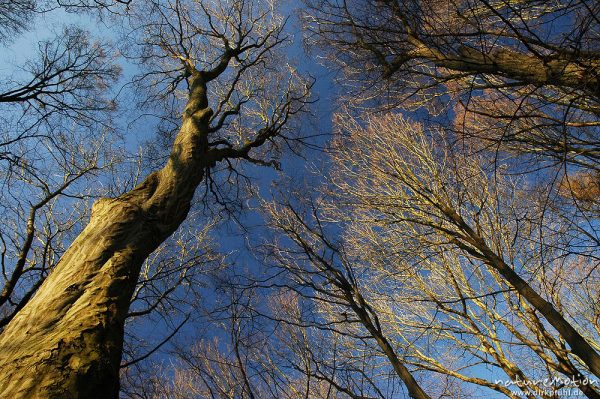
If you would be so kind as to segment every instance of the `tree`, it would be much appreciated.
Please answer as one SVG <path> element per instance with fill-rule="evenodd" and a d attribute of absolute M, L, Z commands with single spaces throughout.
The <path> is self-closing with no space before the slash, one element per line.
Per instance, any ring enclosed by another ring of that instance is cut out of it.
<path fill-rule="evenodd" d="M 578 303 L 581 308 L 577 311 L 563 300 L 574 292 L 587 292 L 587 284 L 596 285 L 594 277 L 583 283 L 584 276 L 595 276 L 594 258 L 573 255 L 568 246 L 562 243 L 563 235 L 569 235 L 570 224 L 565 225 L 558 235 L 553 232 L 552 224 L 562 224 L 562 215 L 544 211 L 544 192 L 531 189 L 515 178 L 496 176 L 493 167 L 486 170 L 487 154 L 473 155 L 470 151 L 448 145 L 446 134 L 405 123 L 400 116 L 390 115 L 383 118 L 371 120 L 367 129 L 342 119 L 345 130 L 350 135 L 335 158 L 339 173 L 334 172 L 334 184 L 346 198 L 355 219 L 370 221 L 357 229 L 356 239 L 351 238 L 358 250 L 365 254 L 364 245 L 374 245 L 373 254 L 390 249 L 390 259 L 385 254 L 376 264 L 397 260 L 417 269 L 415 292 L 405 284 L 409 296 L 424 292 L 435 305 L 435 309 L 468 322 L 465 327 L 487 347 L 481 336 L 497 345 L 510 334 L 537 354 L 545 368 L 564 374 L 569 379 L 577 380 L 587 373 L 595 374 L 592 361 L 571 357 L 580 353 L 574 338 L 562 329 L 564 322 L 579 330 L 577 340 L 582 339 L 595 352 L 597 336 L 580 317 L 572 316 L 591 306 Z M 551 281 L 563 280 L 571 262 L 584 262 L 580 284 L 571 284 L 568 290 L 551 288 Z M 515 352 L 497 348 L 486 350 L 513 381 L 523 379 L 516 364 L 501 358 L 503 353 Z M 439 279 L 441 293 L 434 287 L 436 273 L 456 279 L 445 284 Z M 579 386 L 589 397 L 598 397 L 595 388 L 583 385 Z M 519 318 L 503 322 L 504 305 L 509 304 L 505 314 L 515 314 Z M 478 300 L 490 297 L 501 296 L 491 304 Z M 536 303 L 536 296 L 549 304 L 542 308 Z M 547 323 L 555 328 L 557 336 L 548 331 Z M 496 262 L 502 262 L 510 269 L 508 273 Z M 541 200 L 532 201 L 531 193 L 536 193 Z M 540 220 L 550 225 L 540 229 Z M 556 360 L 549 360 L 548 355 L 556 356 Z M 535 311 L 539 312 L 546 320 L 539 318 Z M 586 365 L 579 370 L 579 362 Z"/>
<path fill-rule="evenodd" d="M 146 61 L 162 69 L 149 72 L 148 76 L 167 76 L 159 82 L 168 82 L 166 94 L 184 94 L 181 124 L 166 164 L 130 191 L 116 198 L 103 198 L 94 203 L 89 223 L 69 247 L 35 294 L 5 327 L 0 338 L 0 366 L 3 376 L 2 396 L 25 397 L 34 394 L 39 397 L 116 397 L 118 393 L 118 374 L 123 342 L 123 328 L 142 263 L 186 218 L 196 190 L 211 169 L 221 162 L 233 163 L 243 160 L 263 165 L 270 161 L 254 154 L 259 149 L 265 152 L 277 137 L 283 137 L 291 118 L 305 108 L 309 87 L 283 64 L 275 65 L 277 48 L 285 42 L 282 20 L 276 16 L 272 5 L 237 1 L 208 4 L 176 2 L 153 2 L 141 12 L 147 13 Z M 265 70 L 280 78 L 273 82 L 264 76 Z M 161 86 L 148 80 L 148 85 Z"/>
<path fill-rule="evenodd" d="M 333 311 L 337 314 L 351 312 L 356 319 L 351 321 L 360 324 L 377 344 L 382 353 L 386 356 L 394 371 L 407 388 L 410 397 L 418 399 L 430 398 L 407 367 L 387 338 L 378 317 L 371 304 L 363 295 L 356 279 L 352 264 L 340 249 L 328 239 L 318 220 L 309 225 L 310 216 L 302 216 L 288 203 L 281 207 L 272 207 L 269 211 L 271 223 L 277 230 L 292 241 L 294 249 L 277 243 L 270 247 L 270 252 L 278 264 L 294 276 L 299 286 L 308 288 L 308 295 L 315 295 L 315 300 L 333 304 L 335 308 L 340 306 L 344 311 L 337 309 Z M 307 211 L 314 217 L 318 215 L 318 208 L 314 206 Z M 335 316 L 322 323 L 339 323 Z M 361 332 L 355 332 L 358 337 Z M 348 324 L 353 323 L 347 319 Z"/>
<path fill-rule="evenodd" d="M 291 399 L 309 398 L 314 399 L 324 399 L 333 396 L 341 398 L 368 399 L 389 397 L 382 393 L 377 385 L 383 386 L 383 392 L 393 393 L 389 386 L 394 384 L 392 375 L 383 374 L 381 365 L 377 364 L 376 357 L 370 358 L 374 362 L 369 367 L 364 356 L 345 355 L 357 350 L 357 346 L 344 346 L 343 337 L 333 334 L 332 323 L 321 325 L 315 320 L 310 321 L 305 318 L 315 310 L 302 307 L 300 296 L 284 287 L 274 290 L 274 280 L 262 281 L 263 285 L 248 278 L 248 274 L 217 278 L 218 306 L 210 315 L 208 321 L 211 327 L 206 331 L 208 337 L 203 337 L 202 333 L 193 335 L 198 340 L 194 345 L 176 344 L 173 351 L 176 355 L 169 366 L 157 365 L 146 374 L 128 390 L 132 397 L 156 398 L 161 397 L 262 398 L 273 397 Z M 377 381 L 374 388 L 370 373 L 376 368 L 387 381 Z M 335 328 L 346 329 L 342 322 Z"/>
<path fill-rule="evenodd" d="M 453 133 L 424 127 L 394 114 L 357 121 L 342 113 L 336 120 L 339 131 L 331 151 L 331 176 L 315 199 L 306 199 L 306 190 L 293 191 L 268 208 L 270 224 L 277 232 L 266 248 L 271 260 L 287 274 L 274 272 L 270 284 L 292 288 L 315 309 L 302 312 L 301 323 L 288 319 L 287 323 L 326 330 L 339 339 L 335 341 L 348 358 L 384 357 L 389 367 L 400 363 L 422 377 L 420 383 L 429 395 L 482 395 L 489 388 L 509 397 L 553 397 L 564 385 L 558 383 L 545 386 L 540 381 L 576 381 L 567 385 L 592 398 L 598 398 L 598 385 L 587 377 L 594 373 L 540 310 L 497 267 L 493 259 L 502 259 L 518 276 L 526 276 L 525 284 L 542 295 L 593 349 L 597 348 L 596 296 L 587 294 L 598 289 L 597 265 L 593 257 L 574 253 L 563 242 L 565 236 L 572 236 L 571 223 L 564 224 L 561 209 L 546 210 L 546 188 L 528 186 L 524 176 L 498 176 L 488 162 L 489 153 L 474 154 L 460 145 L 448 145 Z M 337 378 L 351 362 L 336 358 Z M 379 348 L 363 348 L 366 340 L 377 341 Z M 375 370 L 367 372 L 376 387 L 378 376 Z M 474 246 L 470 233 L 480 236 L 479 247 Z M 321 359 L 322 369 L 331 359 Z M 267 285 L 265 277 L 257 284 Z M 540 227 L 540 219 L 549 225 Z M 493 376 L 487 378 L 481 368 Z M 369 369 L 364 359 L 361 367 Z M 508 385 L 504 381 L 522 382 Z"/>
<path fill-rule="evenodd" d="M 18 33 L 26 28 L 32 15 L 35 10 L 35 2 L 31 0 L 25 0 L 7 1 L 3 0 L 0 4 L 0 41 L 6 41 L 11 34 Z"/>
<path fill-rule="evenodd" d="M 479 147 L 525 153 L 535 160 L 534 168 L 542 163 L 578 165 L 596 169 L 598 160 L 597 118 L 599 97 L 598 86 L 598 4 L 584 0 L 571 2 L 460 0 L 444 2 L 433 0 L 389 1 L 333 1 L 307 3 L 309 10 L 305 16 L 310 41 L 319 44 L 363 95 L 355 96 L 356 102 L 372 101 L 407 108 L 423 106 L 437 113 L 445 108 L 442 103 L 449 104 L 458 120 L 455 126 L 458 132 L 479 142 Z M 474 118 L 475 125 L 467 123 Z"/>

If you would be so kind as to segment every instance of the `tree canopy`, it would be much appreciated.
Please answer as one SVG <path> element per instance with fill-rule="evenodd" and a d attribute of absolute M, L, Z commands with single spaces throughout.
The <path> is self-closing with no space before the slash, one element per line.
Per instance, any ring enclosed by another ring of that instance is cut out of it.
<path fill-rule="evenodd" d="M 5 222 L 0 226 L 0 396 L 15 398 L 350 398 L 354 399 L 499 397 L 518 398 L 600 397 L 600 225 L 600 4 L 587 0 L 305 0 L 297 4 L 267 0 L 0 1 L 0 43 L 7 49 L 0 80 L 0 205 Z"/>

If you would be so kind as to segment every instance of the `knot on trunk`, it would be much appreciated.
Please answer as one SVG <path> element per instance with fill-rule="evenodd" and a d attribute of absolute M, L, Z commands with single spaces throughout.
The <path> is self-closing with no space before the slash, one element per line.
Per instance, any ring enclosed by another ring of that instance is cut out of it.
<path fill-rule="evenodd" d="M 195 123 L 200 123 L 207 124 L 214 113 L 212 109 L 208 107 L 207 108 L 203 108 L 198 110 L 194 112 L 191 116 Z"/>

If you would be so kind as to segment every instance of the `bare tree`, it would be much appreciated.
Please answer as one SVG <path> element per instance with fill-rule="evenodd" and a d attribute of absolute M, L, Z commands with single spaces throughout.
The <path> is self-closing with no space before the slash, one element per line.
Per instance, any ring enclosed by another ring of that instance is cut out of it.
<path fill-rule="evenodd" d="M 35 11 L 36 7 L 35 0 L 15 0 L 17 1 L 2 0 L 0 3 L 0 41 L 7 41 L 9 36 L 20 32 L 27 28 L 32 15 Z"/>
<path fill-rule="evenodd" d="M 223 276 L 217 278 L 218 305 L 203 322 L 210 322 L 210 327 L 193 336 L 199 340 L 194 345 L 176 344 L 172 352 L 175 356 L 169 365 L 152 369 L 127 391 L 131 397 L 220 398 L 263 398 L 274 397 L 290 399 L 310 398 L 323 399 L 334 396 L 341 398 L 370 399 L 368 382 L 359 380 L 368 374 L 358 369 L 350 371 L 347 363 L 336 364 L 336 351 L 343 352 L 345 348 L 336 349 L 335 337 L 325 331 L 309 327 L 305 322 L 297 295 L 284 290 L 272 290 L 273 286 L 261 287 L 246 277 L 241 281 L 222 280 Z M 152 381 L 159 382 L 148 386 L 149 374 Z"/>
<path fill-rule="evenodd" d="M 144 263 L 132 299 L 126 322 L 123 357 L 120 367 L 122 376 L 131 381 L 137 377 L 145 378 L 145 361 L 163 349 L 181 329 L 190 325 L 194 315 L 201 312 L 196 305 L 201 301 L 209 281 L 208 277 L 215 274 L 224 267 L 224 257 L 217 253 L 215 244 L 210 236 L 211 230 L 215 227 L 215 223 L 208 223 L 192 214 L 189 220 L 171 237 L 162 244 Z M 153 326 L 154 334 L 147 334 L 148 325 Z M 193 228 L 197 224 L 201 224 L 202 228 Z"/>
<path fill-rule="evenodd" d="M 172 94 L 181 96 L 182 114 L 181 125 L 167 163 L 132 190 L 116 198 L 97 200 L 93 207 L 90 222 L 70 246 L 36 293 L 5 327 L 0 338 L 3 396 L 26 397 L 35 393 L 39 397 L 116 397 L 118 393 L 118 374 L 123 342 L 123 327 L 143 262 L 186 219 L 196 189 L 209 175 L 209 171 L 221 162 L 233 164 L 243 160 L 263 165 L 269 164 L 268 149 L 277 138 L 283 136 L 292 117 L 304 109 L 309 87 L 282 63 L 277 63 L 276 48 L 285 42 L 281 18 L 276 17 L 272 3 L 258 4 L 242 1 L 200 4 L 176 2 L 152 2 L 150 10 L 145 9 L 149 60 L 162 68 L 160 77 L 167 73 L 174 81 Z M 219 98 L 212 93 L 214 88 L 225 88 Z M 153 83 L 149 72 L 148 85 Z"/>
<path fill-rule="evenodd" d="M 466 284 L 456 272 L 457 303 L 471 303 L 471 296 L 504 296 L 512 314 L 517 314 L 526 330 L 502 327 L 539 355 L 542 367 L 569 376 L 599 374 L 597 336 L 586 322 L 595 311 L 583 312 L 587 305 L 574 309 L 565 302 L 573 295 L 580 300 L 595 302 L 585 295 L 596 280 L 598 255 L 597 204 L 594 194 L 597 185 L 598 113 L 597 4 L 588 2 L 488 1 L 347 1 L 307 2 L 306 19 L 309 43 L 320 45 L 332 63 L 337 63 L 352 94 L 346 97 L 351 106 L 359 105 L 375 112 L 426 109 L 430 124 L 442 124 L 438 131 L 429 128 L 424 134 L 410 124 L 398 123 L 398 115 L 364 122 L 372 126 L 363 135 L 364 125 L 343 114 L 337 121 L 352 134 L 338 140 L 343 158 L 333 157 L 334 168 L 345 164 L 336 181 L 343 195 L 335 197 L 339 204 L 347 203 L 349 196 L 358 202 L 343 209 L 354 217 L 365 216 L 357 237 L 376 237 L 391 225 L 398 239 L 386 238 L 375 247 L 381 252 L 388 245 L 407 258 L 429 248 L 415 263 L 427 265 L 431 256 L 452 247 L 468 259 L 477 272 L 482 266 L 491 271 L 494 281 L 486 292 L 464 292 Z M 473 327 L 469 308 L 455 309 L 436 296 L 437 306 L 462 318 L 468 330 Z M 507 372 L 525 371 L 495 349 L 494 362 Z M 479 303 L 488 328 L 503 320 L 483 302 Z M 572 266 L 577 264 L 578 284 L 566 276 Z M 597 397 L 597 387 L 580 386 L 587 396 Z M 420 292 L 430 292 L 430 284 L 425 279 Z M 449 262 L 441 262 L 431 270 L 438 270 Z M 550 361 L 546 351 L 557 357 Z"/>
<path fill-rule="evenodd" d="M 552 318 L 556 315 L 573 328 L 591 351 L 598 351 L 597 296 L 589 294 L 598 288 L 597 264 L 593 247 L 584 256 L 563 241 L 567 235 L 575 243 L 571 223 L 565 224 L 561 207 L 547 211 L 546 193 L 553 188 L 530 185 L 524 176 L 498 177 L 487 161 L 487 153 L 474 154 L 460 145 L 448 145 L 453 134 L 406 121 L 399 115 L 389 115 L 357 122 L 344 113 L 336 119 L 339 130 L 331 154 L 331 178 L 315 199 L 307 198 L 306 190 L 290 190 L 277 205 L 265 204 L 270 222 L 276 233 L 266 246 L 269 260 L 286 274 L 274 272 L 272 280 L 262 279 L 257 285 L 292 289 L 311 306 L 297 318 L 281 315 L 282 322 L 303 331 L 315 329 L 332 333 L 340 357 L 312 357 L 316 368 L 325 371 L 335 358 L 335 374 L 324 374 L 345 393 L 340 377 L 354 366 L 348 358 L 357 360 L 356 353 L 364 353 L 361 359 L 367 377 L 376 388 L 383 378 L 367 366 L 370 355 L 394 369 L 406 367 L 428 376 L 420 381 L 430 396 L 455 397 L 479 395 L 490 389 L 509 397 L 552 398 L 562 389 L 578 389 L 589 398 L 598 398 L 598 383 L 588 377 L 595 372 L 579 355 Z M 508 278 L 493 259 L 501 259 L 521 281 Z M 312 336 L 307 346 L 313 350 L 325 340 Z M 532 293 L 548 303 L 546 310 L 537 308 Z M 483 367 L 495 377 L 481 374 Z M 365 346 L 370 338 L 377 346 Z M 481 237 L 475 244 L 470 234 Z M 540 228 L 540 219 L 549 224 Z M 384 389 L 381 398 L 390 396 Z M 355 375 L 352 382 L 362 379 Z"/>
<path fill-rule="evenodd" d="M 597 354 L 597 333 L 576 314 L 591 305 L 565 304 L 566 292 L 553 286 L 564 280 L 573 261 L 582 262 L 581 284 L 568 285 L 569 292 L 579 292 L 578 297 L 585 298 L 590 284 L 595 285 L 597 271 L 593 249 L 585 256 L 574 254 L 563 241 L 565 235 L 573 236 L 568 223 L 562 231 L 554 226 L 562 224 L 562 215 L 546 211 L 543 190 L 528 186 L 522 178 L 499 178 L 487 165 L 485 153 L 478 156 L 448 144 L 447 135 L 438 130 L 423 131 L 423 127 L 405 122 L 398 114 L 369 120 L 367 129 L 345 116 L 338 120 L 348 136 L 340 136 L 335 159 L 333 186 L 338 192 L 335 203 L 343 205 L 334 213 L 339 220 L 348 220 L 348 211 L 356 222 L 349 228 L 347 238 L 356 251 L 369 261 L 370 270 L 382 270 L 382 281 L 391 277 L 386 269 L 390 263 L 399 265 L 398 273 L 406 274 L 407 282 L 400 284 L 401 296 L 407 295 L 405 310 L 414 308 L 413 314 L 424 314 L 424 302 L 431 302 L 434 311 L 448 315 L 449 319 L 423 321 L 421 335 L 439 323 L 440 332 L 452 319 L 460 325 L 450 328 L 451 336 L 461 331 L 477 339 L 480 350 L 492 357 L 497 365 L 513 380 L 523 380 L 531 366 L 521 367 L 512 359 L 515 348 L 504 348 L 507 335 L 512 335 L 539 358 L 542 368 L 578 381 L 589 373 L 596 374 L 594 359 Z M 597 387 L 580 384 L 580 388 L 590 397 L 598 397 Z M 408 319 L 406 323 L 412 329 L 422 322 Z M 402 301 L 396 300 L 383 308 L 388 309 Z M 540 229 L 540 218 L 550 225 Z M 503 314 L 517 315 L 508 321 Z M 532 201 L 531 194 L 539 196 L 540 200 Z M 556 335 L 548 330 L 549 325 L 555 329 Z M 412 299 L 425 296 L 414 304 Z M 591 281 L 583 283 L 588 275 Z"/>
<path fill-rule="evenodd" d="M 595 168 L 598 161 L 598 143 L 597 124 L 599 95 L 598 88 L 598 4 L 584 0 L 571 2 L 511 1 L 439 1 L 435 0 L 383 1 L 368 0 L 309 2 L 306 17 L 310 42 L 321 45 L 332 63 L 337 63 L 349 81 L 362 95 L 353 96 L 356 102 L 384 103 L 388 107 L 424 107 L 435 113 L 449 109 L 459 120 L 477 118 L 476 129 L 465 129 L 462 123 L 455 124 L 458 131 L 477 140 L 481 147 L 525 153 L 538 161 L 531 168 L 540 167 L 539 161 L 551 164 L 572 164 Z"/>
<path fill-rule="evenodd" d="M 377 314 L 369 301 L 363 296 L 351 262 L 337 246 L 327 238 L 319 220 L 311 222 L 309 220 L 318 216 L 318 208 L 314 206 L 308 209 L 308 215 L 302 215 L 289 204 L 282 206 L 269 208 L 269 214 L 272 225 L 279 232 L 291 239 L 295 245 L 291 248 L 277 243 L 269 247 L 269 252 L 279 265 L 291 272 L 301 287 L 308 288 L 308 296 L 314 295 L 315 299 L 343 309 L 333 309 L 334 313 L 345 315 L 342 320 L 327 320 L 327 322 L 341 324 L 344 330 L 344 322 L 351 324 L 359 323 L 376 343 L 397 375 L 403 381 L 411 398 L 430 398 L 405 364 L 387 338 Z M 348 319 L 347 312 L 354 314 L 353 319 Z M 361 332 L 355 332 L 355 336 L 360 336 Z"/>
<path fill-rule="evenodd" d="M 85 116 L 84 111 L 96 111 L 109 108 L 112 104 L 103 94 L 107 86 L 119 76 L 119 68 L 111 62 L 115 59 L 110 53 L 110 48 L 99 42 L 90 42 L 89 33 L 75 27 L 67 27 L 54 38 L 38 43 L 38 59 L 27 61 L 23 70 L 27 75 L 8 79 L 5 83 L 0 98 L 0 103 L 25 103 L 39 113 L 48 108 L 58 112 L 64 112 L 74 118 Z"/>

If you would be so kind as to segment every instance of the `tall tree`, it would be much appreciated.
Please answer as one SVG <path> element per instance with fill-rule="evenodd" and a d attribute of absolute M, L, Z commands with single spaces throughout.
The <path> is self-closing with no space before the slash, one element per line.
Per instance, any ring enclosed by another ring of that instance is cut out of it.
<path fill-rule="evenodd" d="M 466 151 L 487 153 L 487 161 L 498 166 L 496 173 L 523 173 L 548 168 L 555 175 L 545 176 L 539 173 L 531 177 L 556 188 L 548 196 L 548 207 L 562 207 L 562 225 L 582 240 L 578 246 L 562 242 L 565 253 L 577 253 L 595 259 L 599 241 L 597 237 L 597 200 L 588 201 L 585 191 L 594 192 L 598 177 L 598 30 L 597 5 L 584 0 L 575 2 L 503 1 L 454 1 L 444 2 L 424 0 L 404 1 L 332 1 L 322 3 L 307 2 L 311 11 L 306 16 L 310 39 L 323 46 L 332 61 L 337 60 L 346 76 L 356 82 L 362 94 L 356 100 L 371 106 L 408 109 L 424 106 L 432 113 L 443 111 L 443 101 L 457 105 L 447 110 L 444 129 L 454 131 L 448 137 L 448 143 L 461 142 Z M 573 323 L 511 267 L 508 261 L 490 248 L 478 231 L 442 200 L 435 206 L 463 231 L 460 236 L 471 240 L 464 249 L 478 255 L 496 269 L 510 286 L 517 290 L 560 334 L 572 350 L 595 376 L 600 376 L 600 356 L 596 346 L 582 335 Z M 552 222 L 541 218 L 539 222 L 542 230 Z M 571 222 L 580 217 L 586 220 L 578 225 Z M 559 196 L 569 192 L 567 204 Z"/>
<path fill-rule="evenodd" d="M 422 387 L 389 340 L 372 303 L 364 296 L 356 276 L 353 265 L 338 246 L 328 238 L 319 219 L 319 207 L 314 205 L 301 214 L 289 202 L 281 206 L 272 206 L 268 208 L 270 223 L 281 236 L 288 238 L 293 244 L 289 246 L 282 245 L 279 240 L 273 245 L 268 246 L 271 255 L 279 266 L 285 269 L 293 276 L 290 280 L 295 280 L 299 287 L 298 292 L 303 293 L 302 287 L 309 289 L 305 295 L 314 295 L 316 302 L 325 302 L 335 308 L 322 324 L 341 324 L 337 331 L 352 330 L 353 325 L 360 325 L 360 331 L 345 333 L 359 339 L 363 334 L 373 340 L 397 376 L 403 383 L 412 399 L 427 399 L 432 398 Z M 344 314 L 342 322 L 335 314 Z M 348 314 L 354 315 L 349 318 Z"/>
<path fill-rule="evenodd" d="M 562 241 L 570 225 L 562 225 L 560 234 L 548 233 L 561 224 L 562 216 L 546 209 L 544 189 L 529 187 L 524 176 L 498 176 L 487 163 L 488 153 L 472 154 L 462 146 L 448 145 L 448 134 L 438 129 L 425 130 L 422 126 L 406 122 L 399 114 L 370 119 L 366 128 L 343 115 L 339 120 L 347 136 L 340 138 L 334 158 L 332 188 L 335 198 L 332 220 L 345 220 L 349 225 L 346 234 L 348 245 L 359 259 L 368 262 L 365 268 L 375 281 L 396 282 L 399 292 L 388 302 L 384 292 L 378 294 L 381 313 L 385 314 L 396 306 L 417 318 L 399 316 L 402 326 L 394 328 L 425 364 L 425 368 L 511 395 L 502 385 L 474 376 L 453 372 L 428 349 L 429 342 L 418 345 L 420 333 L 455 340 L 482 363 L 491 363 L 513 380 L 535 380 L 534 366 L 552 378 L 556 376 L 576 381 L 585 381 L 584 376 L 594 371 L 555 324 L 551 310 L 578 332 L 577 338 L 594 351 L 597 347 L 597 334 L 589 324 L 596 297 L 567 304 L 566 297 L 586 297 L 586 292 L 597 284 L 594 256 L 572 256 L 572 251 Z M 597 385 L 580 382 L 579 387 L 588 397 L 598 397 Z M 579 263 L 578 271 L 580 283 L 570 283 L 567 274 L 574 263 Z M 531 353 L 523 359 L 509 343 L 511 337 Z M 521 387 L 529 397 L 548 395 Z M 550 305 L 540 310 L 535 301 L 535 295 Z M 503 262 L 509 273 L 496 262 Z"/>
<path fill-rule="evenodd" d="M 163 95 L 183 95 L 181 123 L 166 164 L 151 174 L 134 189 L 116 198 L 103 198 L 94 203 L 89 223 L 68 249 L 35 294 L 4 328 L 0 337 L 1 396 L 62 398 L 75 397 L 117 397 L 119 386 L 118 374 L 123 342 L 123 326 L 143 261 L 186 220 L 196 189 L 211 169 L 221 162 L 232 164 L 243 160 L 263 165 L 269 164 L 268 148 L 275 144 L 278 137 L 283 137 L 290 120 L 305 107 L 309 86 L 298 78 L 278 57 L 277 48 L 286 42 L 282 19 L 276 15 L 273 4 L 233 0 L 206 4 L 191 2 L 154 2 L 142 5 L 138 16 L 145 21 L 144 39 L 145 61 L 156 68 L 147 74 L 147 86 L 158 88 L 165 82 Z"/>

